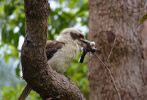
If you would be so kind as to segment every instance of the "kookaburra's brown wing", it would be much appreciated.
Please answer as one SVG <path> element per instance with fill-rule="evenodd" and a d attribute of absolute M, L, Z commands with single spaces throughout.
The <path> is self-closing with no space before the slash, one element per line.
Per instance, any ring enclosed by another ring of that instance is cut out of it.
<path fill-rule="evenodd" d="M 48 60 L 52 58 L 55 53 L 65 45 L 65 43 L 64 42 L 54 41 L 48 41 L 46 45 L 46 52 L 47 58 Z"/>

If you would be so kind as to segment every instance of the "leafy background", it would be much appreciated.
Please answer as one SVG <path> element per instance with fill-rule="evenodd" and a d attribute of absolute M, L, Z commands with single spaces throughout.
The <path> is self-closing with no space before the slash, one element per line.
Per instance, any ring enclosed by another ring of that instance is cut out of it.
<path fill-rule="evenodd" d="M 22 77 L 20 59 L 20 52 L 21 48 L 25 35 L 25 24 L 24 5 L 23 0 L 0 0 L 0 100 L 16 100 L 20 94 L 26 84 Z M 66 28 L 67 27 L 77 27 L 87 35 L 88 29 L 87 27 L 88 23 L 88 0 L 49 0 L 51 8 L 51 11 L 49 19 L 48 33 L 48 39 L 52 40 L 55 39 L 62 29 Z M 84 64 L 79 64 L 78 61 L 80 54 L 79 54 L 76 59 L 72 62 L 66 73 L 80 88 L 84 94 L 88 99 L 89 90 L 88 86 L 87 71 L 87 67 L 86 60 Z M 41 99 L 39 95 L 33 91 L 32 91 L 28 98 L 26 99 L 31 100 L 39 100 Z"/>

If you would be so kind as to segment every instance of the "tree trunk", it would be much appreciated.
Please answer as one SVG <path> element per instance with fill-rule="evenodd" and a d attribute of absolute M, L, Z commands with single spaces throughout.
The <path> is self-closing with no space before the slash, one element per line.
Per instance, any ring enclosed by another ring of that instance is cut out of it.
<path fill-rule="evenodd" d="M 147 76 L 145 76 L 146 71 L 144 71 L 145 67 L 144 62 L 145 61 L 143 53 L 142 47 L 142 43 L 139 28 L 139 18 L 144 14 L 142 13 L 147 12 L 147 10 L 145 7 L 145 0 L 89 0 L 90 12 L 89 26 L 90 32 L 89 37 L 90 39 L 95 41 L 96 42 L 96 46 L 101 49 L 101 54 L 97 55 L 102 59 L 104 63 L 108 64 L 114 78 L 116 82 L 117 87 L 121 96 L 122 100 L 146 100 L 147 94 L 147 92 L 145 92 L 147 83 Z M 90 100 L 118 100 L 117 92 L 116 92 L 113 84 L 111 80 L 110 76 L 108 72 L 103 65 L 99 62 L 97 58 L 93 55 L 90 59 L 89 64 L 89 69 L 90 91 Z M 109 60 L 107 60 L 108 56 L 110 53 L 112 47 L 113 47 L 113 43 L 114 47 L 110 56 Z M 114 45 L 114 40 L 115 40 L 115 44 Z"/>
<path fill-rule="evenodd" d="M 48 0 L 24 0 L 25 7 L 26 23 L 26 32 L 27 34 L 22 48 L 21 55 L 21 60 L 23 72 L 23 76 L 26 81 L 31 88 L 40 94 L 43 99 L 44 100 L 48 99 L 49 100 L 85 100 L 79 89 L 64 76 L 59 74 L 52 69 L 47 63 L 47 59 L 45 51 L 45 48 L 47 37 L 48 18 L 49 8 Z"/>

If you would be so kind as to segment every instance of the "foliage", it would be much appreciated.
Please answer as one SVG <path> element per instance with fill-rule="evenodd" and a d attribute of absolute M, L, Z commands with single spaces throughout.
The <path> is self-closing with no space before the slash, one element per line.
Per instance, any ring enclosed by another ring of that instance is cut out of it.
<path fill-rule="evenodd" d="M 4 61 L 7 62 L 9 61 L 9 58 L 15 58 L 19 60 L 20 59 L 19 55 L 20 55 L 19 51 L 22 44 L 21 44 L 25 35 L 25 16 L 24 12 L 23 1 L 21 0 L 1 0 L 0 3 L 0 56 L 3 57 Z M 83 29 L 81 30 L 87 32 L 88 18 L 88 0 L 49 0 L 51 7 L 51 11 L 49 19 L 48 33 L 48 39 L 55 39 L 58 34 L 59 34 L 61 30 L 67 27 L 73 27 L 73 26 Z M 86 76 L 87 72 L 87 65 L 85 64 L 79 64 L 78 61 L 79 55 L 76 60 L 72 62 L 72 63 L 68 69 L 66 74 L 75 82 L 77 83 L 77 84 L 85 95 L 88 96 L 88 81 Z M 0 91 L 2 94 L 3 100 L 16 100 L 16 99 L 20 93 L 21 89 L 22 91 L 23 86 L 18 84 L 16 87 L 11 87 L 13 86 L 7 87 L 3 87 Z M 16 65 L 16 75 L 19 75 L 19 67 L 20 66 Z M 34 97 L 37 95 L 31 95 L 31 100 L 36 100 L 37 97 Z M 1 66 L 4 67 L 6 66 Z"/>
<path fill-rule="evenodd" d="M 21 93 L 24 87 L 25 86 L 23 86 L 19 84 L 14 87 L 11 86 L 7 87 L 6 86 L 2 88 L 1 92 L 0 93 L 2 96 L 0 98 L 2 100 L 17 100 Z M 26 98 L 29 100 L 41 100 L 40 96 L 36 93 L 33 91 L 31 91 L 30 95 Z"/>
<path fill-rule="evenodd" d="M 72 79 L 70 80 L 73 80 L 79 87 L 84 94 L 87 99 L 88 97 L 89 93 L 89 89 L 88 86 L 89 88 L 89 83 L 87 77 L 88 69 L 87 68 L 87 64 L 85 63 L 77 63 L 79 59 L 80 55 L 80 53 L 74 61 L 73 61 L 65 74 L 70 78 Z M 83 61 L 86 62 L 86 59 Z"/>
<path fill-rule="evenodd" d="M 59 1 L 60 2 L 57 2 L 58 0 L 57 0 L 56 1 L 57 9 L 56 7 L 56 9 L 52 9 L 49 20 L 50 25 L 49 28 L 49 34 L 50 32 L 49 37 L 50 39 L 55 38 L 56 34 L 59 34 L 61 30 L 67 27 L 72 27 L 76 25 L 79 26 L 79 25 L 83 27 L 87 27 L 88 23 L 88 1 L 86 0 L 60 0 Z M 52 2 L 51 5 L 52 6 L 54 6 Z M 59 28 L 60 26 L 60 30 Z"/>
<path fill-rule="evenodd" d="M 11 45 L 15 47 L 16 49 L 18 45 L 19 37 L 20 35 L 24 35 L 25 31 L 24 30 L 24 22 L 25 24 L 24 16 L 25 18 L 24 13 L 23 2 L 19 0 L 7 0 L 5 1 L 1 1 L 0 8 L 0 24 L 1 30 L 0 28 L 1 32 L 1 40 L 2 38 L 1 44 L 8 43 L 6 44 Z"/>

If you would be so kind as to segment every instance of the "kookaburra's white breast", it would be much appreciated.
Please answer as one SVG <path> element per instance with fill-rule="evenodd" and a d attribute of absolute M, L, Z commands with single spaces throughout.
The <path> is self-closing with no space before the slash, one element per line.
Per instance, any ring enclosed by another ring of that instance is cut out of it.
<path fill-rule="evenodd" d="M 71 62 L 76 55 L 76 54 L 78 50 L 79 49 L 77 45 L 72 43 L 67 43 L 66 45 L 66 42 L 64 46 L 62 46 L 62 48 L 57 51 L 49 61 L 48 59 L 48 64 L 55 70 L 60 73 L 64 73 Z"/>

